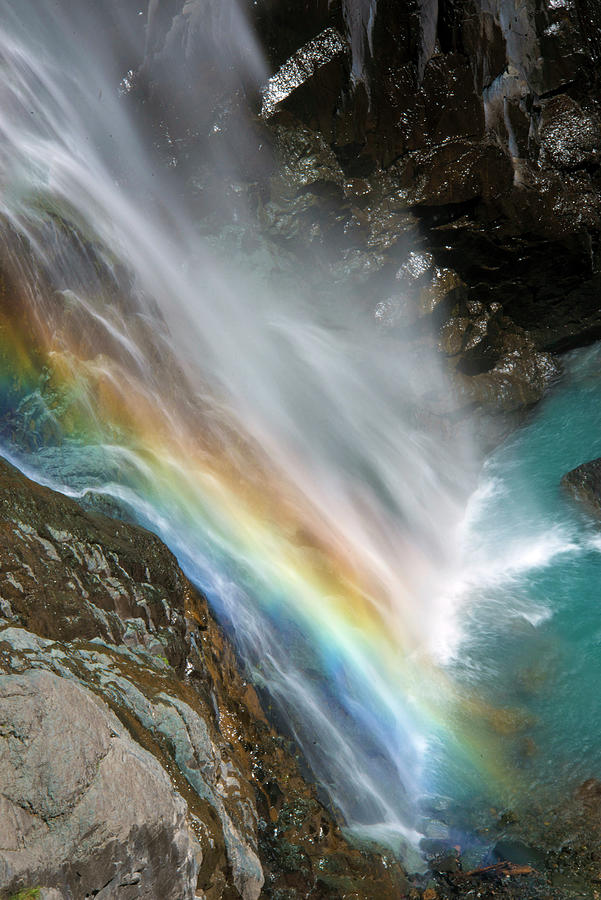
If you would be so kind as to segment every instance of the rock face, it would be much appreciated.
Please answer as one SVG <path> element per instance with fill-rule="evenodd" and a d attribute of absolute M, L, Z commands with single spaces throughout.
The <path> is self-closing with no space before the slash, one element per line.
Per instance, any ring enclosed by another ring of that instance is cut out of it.
<path fill-rule="evenodd" d="M 205 599 L 188 583 L 165 545 L 145 530 L 83 511 L 76 503 L 30 481 L 0 460 L 0 893 L 7 896 L 42 887 L 49 898 L 205 898 L 211 900 L 323 897 L 398 898 L 404 876 L 395 864 L 351 848 L 301 775 L 292 748 L 269 727 L 253 688 L 242 679 L 233 651 L 208 612 Z"/>
<path fill-rule="evenodd" d="M 386 327 L 411 335 L 440 334 L 439 348 L 458 382 L 455 416 L 479 410 L 507 422 L 538 399 L 556 372 L 550 355 L 601 337 L 600 289 L 601 158 L 600 9 L 597 0 L 484 0 L 353 0 L 274 3 L 258 0 L 247 23 L 257 31 L 267 59 L 263 69 L 246 78 L 232 55 L 239 82 L 215 94 L 203 139 L 177 121 L 189 195 L 196 196 L 201 214 L 215 215 L 215 185 L 190 163 L 195 141 L 214 148 L 217 159 L 228 158 L 217 203 L 226 228 L 248 213 L 247 226 L 279 248 L 279 261 L 288 253 L 300 260 L 317 297 L 328 288 L 360 299 Z M 193 5 L 173 2 L 165 19 L 152 18 L 153 47 L 163 46 L 163 61 L 180 19 L 191 27 Z M 214 61 L 198 47 L 195 76 L 185 76 L 187 103 L 197 103 L 201 85 L 214 78 Z M 152 89 L 154 55 L 141 66 Z M 426 259 L 416 276 L 411 257 Z M 213 37 L 226 48 L 230 37 Z M 263 77 L 263 95 L 258 96 L 257 81 Z"/>
<path fill-rule="evenodd" d="M 55 886 L 65 896 L 189 898 L 194 895 L 192 888 L 202 853 L 188 825 L 186 803 L 174 793 L 168 776 L 151 754 L 136 745 L 114 714 L 89 691 L 45 670 L 27 670 L 0 676 L 0 720 L 2 724 L 2 745 L 0 759 L 0 790 L 2 794 L 0 884 L 11 886 L 20 883 Z M 10 628 L 3 637 L 2 654 L 15 654 L 12 668 L 18 667 L 16 654 L 32 649 L 32 636 L 18 630 L 11 640 Z"/>
<path fill-rule="evenodd" d="M 385 303 L 407 287 L 400 276 L 409 252 L 425 248 L 432 265 L 422 274 L 420 287 L 438 295 L 436 328 L 442 327 L 442 348 L 453 368 L 458 367 L 466 404 L 495 410 L 499 395 L 516 408 L 536 401 L 552 373 L 547 351 L 562 350 L 601 335 L 598 295 L 601 279 L 597 249 L 601 207 L 599 164 L 601 129 L 598 70 L 599 9 L 571 2 L 477 3 L 470 1 L 395 4 L 381 1 L 372 5 L 367 42 L 355 17 L 349 30 L 347 14 L 348 57 L 338 65 L 347 78 L 335 104 L 329 103 L 328 125 L 319 95 L 285 98 L 271 121 L 281 129 L 310 128 L 314 147 L 322 141 L 339 163 L 338 177 L 326 179 L 338 189 L 340 199 L 329 205 L 336 212 L 336 228 L 345 236 L 339 251 L 368 296 Z M 320 190 L 313 211 L 325 244 L 335 223 L 324 229 L 319 197 L 324 195 L 323 165 L 314 179 Z M 335 6 L 329 10 L 329 22 L 340 25 Z M 356 62 L 360 44 L 364 58 L 358 78 Z M 303 230 L 319 245 L 314 227 Z"/>
<path fill-rule="evenodd" d="M 350 846 L 299 771 L 293 748 L 269 726 L 254 690 L 241 675 L 232 649 L 209 613 L 204 597 L 188 583 L 163 543 L 143 529 L 86 512 L 69 499 L 31 482 L 5 462 L 0 461 L 0 893 L 11 900 L 55 900 L 160 898 L 218 900 L 303 900 L 307 897 L 358 900 L 427 900 L 468 896 L 522 898 L 595 897 L 588 889 L 598 875 L 599 785 L 591 782 L 554 815 L 551 839 L 547 811 L 533 809 L 531 822 L 503 814 L 490 830 L 491 847 L 526 846 L 538 861 L 525 866 L 510 856 L 490 868 L 482 845 L 480 862 L 459 856 L 452 845 L 431 860 L 428 874 L 408 881 L 395 862 Z"/>
<path fill-rule="evenodd" d="M 600 152 L 601 128 L 598 70 L 599 5 L 571 0 L 512 2 L 462 0 L 398 3 L 388 0 L 365 4 L 349 0 L 343 6 L 308 4 L 324 16 L 315 27 L 338 27 L 348 40 L 347 56 L 337 56 L 339 89 L 336 99 L 313 86 L 314 76 L 279 102 L 279 120 L 291 129 L 298 121 L 324 140 L 338 160 L 345 185 L 347 222 L 353 209 L 369 222 L 374 219 L 374 206 L 385 198 L 390 209 L 412 214 L 438 265 L 455 269 L 466 287 L 469 299 L 485 304 L 500 303 L 505 314 L 532 334 L 537 350 L 562 349 L 599 334 L 601 323 L 595 296 L 601 281 L 597 248 L 601 208 Z M 389 245 L 382 264 L 402 262 L 404 231 L 397 220 L 388 224 Z M 283 66 L 267 3 L 263 19 L 274 66 Z M 358 229 L 347 229 L 347 249 L 361 244 Z M 299 29 L 299 46 L 307 39 L 304 27 Z M 277 118 L 277 107 L 270 110 L 272 120 Z"/>
<path fill-rule="evenodd" d="M 385 326 L 412 340 L 416 334 L 441 352 L 457 386 L 453 418 L 480 411 L 493 420 L 498 435 L 540 397 L 557 371 L 551 355 L 600 337 L 601 107 L 599 68 L 601 11 L 597 0 L 509 0 L 370 0 L 258 2 L 246 24 L 256 30 L 265 54 L 264 71 L 245 75 L 233 56 L 238 82 L 215 93 L 203 137 L 179 117 L 180 166 L 187 171 L 187 195 L 196 198 L 200 215 L 223 217 L 224 232 L 245 218 L 252 240 L 271 241 L 280 266 L 288 254 L 300 262 L 317 300 L 327 289 L 357 299 Z M 165 19 L 152 18 L 153 47 L 163 46 L 163 64 L 178 21 L 192 22 L 193 5 L 173 2 Z M 196 76 L 186 75 L 186 104 L 197 104 L 201 85 L 212 81 L 215 62 L 200 50 L 194 56 Z M 192 163 L 198 141 L 220 161 L 227 159 L 217 191 L 213 180 Z M 156 53 L 141 66 L 152 92 L 154 64 Z M 225 48 L 230 38 L 213 36 Z M 416 273 L 412 258 L 423 260 Z"/>
<path fill-rule="evenodd" d="M 595 517 L 601 518 L 601 458 L 583 464 L 564 475 L 561 481 L 561 485 L 565 489 Z"/>

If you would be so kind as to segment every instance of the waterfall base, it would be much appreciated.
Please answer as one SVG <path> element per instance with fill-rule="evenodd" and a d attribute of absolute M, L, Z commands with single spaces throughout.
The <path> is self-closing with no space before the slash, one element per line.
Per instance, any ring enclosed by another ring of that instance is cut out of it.
<path fill-rule="evenodd" d="M 475 889 L 481 898 L 546 898 L 595 897 L 601 841 L 601 784 L 589 780 L 557 810 L 518 818 L 508 811 L 485 810 L 480 817 L 434 800 L 427 809 L 429 837 L 421 844 L 429 860 L 427 873 L 408 878 L 397 862 L 371 848 L 350 845 L 299 770 L 295 748 L 270 727 L 253 688 L 240 674 L 232 649 L 211 616 L 203 596 L 189 583 L 159 539 L 138 527 L 83 511 L 74 501 L 28 480 L 5 462 L 0 462 L 0 559 L 1 563 L 0 706 L 10 732 L 6 745 L 26 734 L 29 740 L 27 753 L 17 753 L 1 770 L 30 797 L 27 814 L 5 790 L 6 815 L 21 843 L 0 852 L 1 889 L 12 893 L 40 887 L 35 896 L 55 900 L 102 888 L 105 896 L 139 896 L 143 888 L 155 896 L 180 898 L 345 898 L 384 900 L 468 897 Z M 35 792 L 36 771 L 54 772 L 60 792 Z M 84 824 L 93 837 L 79 841 Z"/>

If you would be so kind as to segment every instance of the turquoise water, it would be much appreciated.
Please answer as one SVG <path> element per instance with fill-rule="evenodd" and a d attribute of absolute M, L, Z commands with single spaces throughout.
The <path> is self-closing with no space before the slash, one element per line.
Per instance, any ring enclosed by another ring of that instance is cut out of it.
<path fill-rule="evenodd" d="M 488 797 L 518 804 L 536 796 L 543 806 L 553 804 L 566 790 L 590 777 L 601 777 L 601 527 L 585 515 L 560 488 L 561 477 L 572 468 L 601 455 L 601 345 L 568 355 L 565 361 L 565 375 L 524 425 L 486 461 L 478 489 L 469 503 L 462 539 L 464 550 L 460 580 L 454 595 L 462 637 L 448 666 L 457 678 L 493 708 L 508 712 L 497 732 L 498 753 L 506 755 L 516 772 L 514 796 L 495 798 L 495 788 Z M 439 777 L 438 788 L 457 797 L 474 789 L 466 776 L 449 764 Z"/>

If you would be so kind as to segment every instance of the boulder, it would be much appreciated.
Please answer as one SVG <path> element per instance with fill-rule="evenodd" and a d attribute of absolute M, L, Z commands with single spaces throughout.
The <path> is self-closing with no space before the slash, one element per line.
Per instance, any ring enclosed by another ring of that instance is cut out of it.
<path fill-rule="evenodd" d="M 194 897 L 201 851 L 188 823 L 186 802 L 172 790 L 169 777 L 154 757 L 134 742 L 118 718 L 90 691 L 49 671 L 28 671 L 0 676 L 0 885 L 10 893 L 38 885 L 57 889 L 61 897 L 135 898 L 141 897 L 183 900 Z"/>
<path fill-rule="evenodd" d="M 601 457 L 585 463 L 567 473 L 561 480 L 562 487 L 568 491 L 572 497 L 585 507 L 588 512 L 596 517 L 601 518 Z"/>

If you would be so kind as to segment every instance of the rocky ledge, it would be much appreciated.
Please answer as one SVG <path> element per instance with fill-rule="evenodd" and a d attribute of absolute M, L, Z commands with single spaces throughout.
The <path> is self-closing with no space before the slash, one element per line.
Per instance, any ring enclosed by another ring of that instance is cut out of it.
<path fill-rule="evenodd" d="M 158 538 L 140 528 L 86 512 L 70 499 L 33 483 L 4 461 L 0 465 L 0 896 L 110 900 L 147 897 L 155 900 L 293 898 L 399 898 L 406 882 L 396 863 L 350 847 L 299 771 L 293 748 L 269 726 L 253 688 L 241 676 L 232 649 L 210 614 L 204 597 L 185 579 L 174 558 Z"/>

